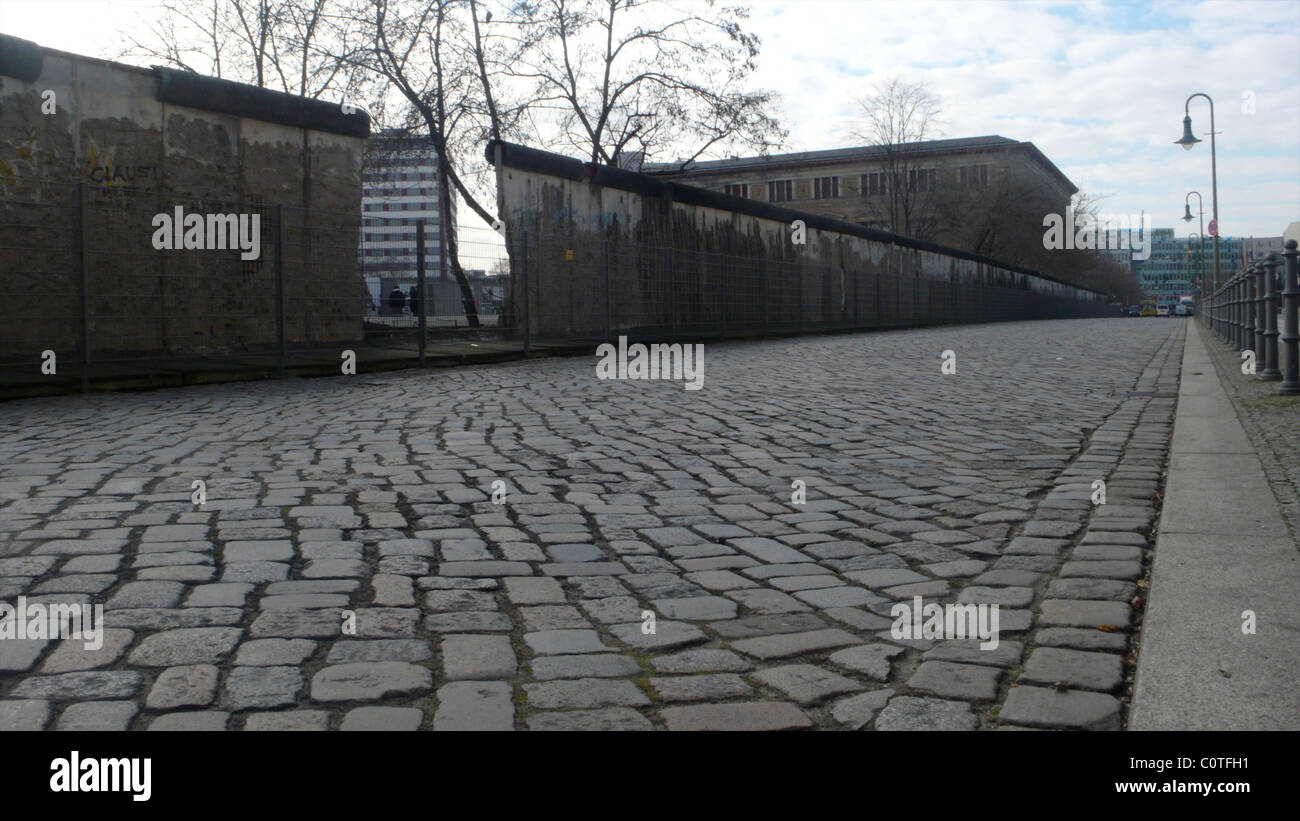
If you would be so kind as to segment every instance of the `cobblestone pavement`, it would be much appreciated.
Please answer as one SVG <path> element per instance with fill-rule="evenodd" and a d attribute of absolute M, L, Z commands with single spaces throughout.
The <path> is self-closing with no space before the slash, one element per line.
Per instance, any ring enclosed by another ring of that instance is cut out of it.
<path fill-rule="evenodd" d="M 89 652 L 80 641 L 0 640 L 0 729 L 652 729 L 1121 727 L 1128 647 L 1174 408 L 1185 323 L 1105 319 L 1019 323 L 707 345 L 704 389 L 686 392 L 679 381 L 597 381 L 592 356 L 444 370 L 17 401 L 0 406 L 0 603 L 103 602 L 107 627 L 102 649 Z M 1001 643 L 992 651 L 967 640 L 892 639 L 890 607 L 918 596 L 927 602 L 1000 603 Z M 940 375 L 943 350 L 955 351 L 957 374 Z M 1092 505 L 1093 480 L 1106 480 L 1106 505 Z M 193 503 L 194 481 L 206 482 L 206 505 Z M 806 484 L 807 503 L 793 503 L 795 480 Z M 495 481 L 505 482 L 504 503 L 491 500 Z"/>
<path fill-rule="evenodd" d="M 1240 353 L 1235 346 L 1230 346 L 1214 333 L 1202 328 L 1202 336 L 1222 383 L 1259 455 L 1267 477 L 1293 535 L 1300 538 L 1300 396 L 1282 396 L 1277 393 L 1279 381 L 1265 381 L 1242 373 Z M 1280 346 L 1279 354 L 1285 357 L 1285 346 Z"/>

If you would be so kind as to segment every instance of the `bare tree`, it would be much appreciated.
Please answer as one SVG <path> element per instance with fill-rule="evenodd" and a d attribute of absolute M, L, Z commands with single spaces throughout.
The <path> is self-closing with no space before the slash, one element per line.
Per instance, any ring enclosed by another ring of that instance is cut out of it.
<path fill-rule="evenodd" d="M 594 163 L 618 165 L 622 156 L 636 151 L 648 158 L 671 150 L 683 166 L 708 151 L 741 144 L 765 153 L 786 137 L 769 110 L 775 101 L 773 93 L 748 89 L 761 42 L 740 25 L 749 16 L 744 8 L 717 8 L 712 0 L 693 3 L 686 8 L 661 0 L 526 0 L 513 5 L 521 45 L 520 60 L 502 68 L 507 75 L 533 83 L 532 114 L 550 114 L 554 135 L 543 143 L 580 152 Z"/>
<path fill-rule="evenodd" d="M 1103 291 L 1119 299 L 1132 299 L 1140 290 L 1129 267 L 1120 265 L 1095 249 L 1077 248 L 1047 248 L 1045 242 L 1045 217 L 1052 213 L 1065 220 L 1058 188 L 1046 181 L 998 174 L 989 186 L 963 189 L 963 196 L 953 197 L 941 211 L 948 223 L 954 226 L 946 236 L 948 244 L 1015 265 L 1039 271 L 1071 284 Z M 1099 203 L 1106 198 L 1079 190 L 1068 203 L 1074 220 L 1063 228 L 1076 234 L 1081 227 L 1099 226 Z"/>
<path fill-rule="evenodd" d="M 360 32 L 369 39 L 367 49 L 350 60 L 384 78 L 408 105 L 407 130 L 426 134 L 434 146 L 443 205 L 442 227 L 448 262 L 461 293 L 463 309 L 470 327 L 479 327 L 479 322 L 472 289 L 459 261 L 457 232 L 446 206 L 453 187 L 469 207 L 490 225 L 497 220 L 465 183 L 453 162 L 453 145 L 470 135 L 479 143 L 484 135 L 480 116 L 483 111 L 474 60 L 470 54 L 473 3 L 462 0 L 434 0 L 430 2 L 400 2 L 396 0 L 353 0 L 337 20 L 343 30 Z"/>
<path fill-rule="evenodd" d="M 627 153 L 673 151 L 690 159 L 740 142 L 764 151 L 785 135 L 768 112 L 774 96 L 745 89 L 753 74 L 760 41 L 741 29 L 744 9 L 716 9 L 712 0 L 682 10 L 666 0 L 181 0 L 163 0 L 165 13 L 144 43 L 134 42 L 133 51 L 187 69 L 317 97 L 334 90 L 370 104 L 378 122 L 427 135 L 434 147 L 443 202 L 455 195 L 486 223 L 508 232 L 497 185 L 495 208 L 491 207 L 490 167 L 481 153 L 485 139 L 507 139 L 576 149 L 595 162 L 617 164 Z M 443 221 L 450 268 L 459 283 L 469 324 L 477 325 L 472 292 L 458 261 L 456 229 L 445 216 Z M 403 114 L 391 121 L 382 114 L 390 108 Z"/>
<path fill-rule="evenodd" d="M 883 178 L 887 205 L 886 217 L 889 230 L 910 237 L 927 240 L 936 234 L 939 220 L 933 195 L 932 169 L 919 158 L 916 144 L 933 139 L 941 133 L 941 100 L 923 83 L 911 83 L 895 77 L 874 86 L 872 92 L 858 101 L 861 113 L 860 123 L 851 130 L 852 135 L 881 149 L 878 165 Z"/>
<path fill-rule="evenodd" d="M 352 100 L 375 95 L 372 79 L 354 63 L 338 59 L 339 52 L 348 52 L 347 43 L 334 43 L 328 51 L 320 47 L 338 0 L 161 0 L 161 15 L 141 19 L 139 26 L 122 30 L 125 44 L 118 53 L 119 59 L 160 61 L 164 65 L 308 97 L 339 96 Z"/>

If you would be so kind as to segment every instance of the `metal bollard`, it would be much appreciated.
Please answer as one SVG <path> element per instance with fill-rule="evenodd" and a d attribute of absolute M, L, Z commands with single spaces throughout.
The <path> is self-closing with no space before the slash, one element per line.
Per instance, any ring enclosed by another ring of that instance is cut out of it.
<path fill-rule="evenodd" d="M 1246 342 L 1247 321 L 1247 297 L 1246 282 L 1244 277 L 1240 272 L 1237 276 L 1236 290 L 1237 294 L 1237 324 L 1236 345 L 1239 350 L 1245 350 L 1248 346 Z"/>
<path fill-rule="evenodd" d="M 1222 337 L 1222 320 L 1221 316 L 1222 310 L 1221 308 L 1222 296 L 1221 290 L 1216 290 L 1213 296 L 1213 307 L 1212 328 L 1218 336 Z"/>
<path fill-rule="evenodd" d="M 1264 318 L 1264 349 L 1261 355 L 1263 359 L 1263 367 L 1258 375 L 1260 379 L 1269 381 L 1281 379 L 1281 373 L 1278 367 L 1278 335 L 1277 315 L 1280 299 L 1278 289 L 1277 276 L 1279 265 L 1277 253 L 1270 253 L 1264 265 L 1264 298 L 1263 302 Z"/>
<path fill-rule="evenodd" d="M 1300 255 L 1295 238 L 1286 242 L 1285 259 L 1285 287 L 1282 293 L 1283 301 L 1284 331 L 1280 338 L 1284 357 L 1282 374 L 1283 380 L 1279 387 L 1279 394 L 1290 395 L 1300 394 L 1300 314 L 1300 284 L 1297 280 L 1298 259 Z"/>
<path fill-rule="evenodd" d="M 1229 282 L 1230 304 L 1230 314 L 1229 343 L 1234 347 L 1239 347 L 1239 318 L 1239 291 L 1238 282 L 1235 276 Z"/>
<path fill-rule="evenodd" d="M 1256 286 L 1255 264 L 1246 266 L 1244 279 L 1245 285 L 1245 349 L 1256 353 L 1260 352 L 1260 348 L 1256 347 L 1256 340 L 1260 331 L 1257 320 L 1258 312 L 1256 307 L 1258 292 L 1260 292 Z"/>
<path fill-rule="evenodd" d="M 1225 293 L 1226 307 L 1225 341 L 1230 345 L 1235 346 L 1236 340 L 1236 285 L 1235 280 L 1230 280 L 1227 284 Z"/>
<path fill-rule="evenodd" d="M 1264 296 L 1264 269 L 1262 263 L 1254 263 L 1250 269 L 1252 276 L 1248 277 L 1252 286 L 1252 301 L 1250 307 L 1252 314 L 1253 339 L 1251 341 L 1251 347 L 1255 353 L 1257 365 L 1263 357 L 1264 337 Z"/>

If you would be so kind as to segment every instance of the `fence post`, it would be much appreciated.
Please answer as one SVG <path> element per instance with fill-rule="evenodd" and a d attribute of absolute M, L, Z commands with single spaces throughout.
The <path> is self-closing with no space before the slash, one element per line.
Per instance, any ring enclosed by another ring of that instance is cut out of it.
<path fill-rule="evenodd" d="M 1255 330 L 1254 347 L 1260 371 L 1264 366 L 1266 339 L 1265 335 L 1266 287 L 1265 279 L 1267 272 L 1262 261 L 1255 264 L 1254 268 L 1255 298 L 1254 302 L 1255 316 Z"/>
<path fill-rule="evenodd" d="M 1237 279 L 1233 278 L 1228 284 L 1230 299 L 1230 325 L 1229 342 L 1232 347 L 1239 347 L 1239 291 Z"/>
<path fill-rule="evenodd" d="M 800 299 L 798 299 L 798 314 L 794 328 L 798 333 L 803 334 L 803 267 L 803 260 L 799 260 L 794 268 L 794 286 L 800 295 Z"/>
<path fill-rule="evenodd" d="M 900 260 L 899 271 L 894 276 L 895 284 L 894 317 L 895 321 L 893 323 L 895 327 L 902 325 L 902 270 L 902 260 Z"/>
<path fill-rule="evenodd" d="M 1223 341 L 1230 344 L 1233 340 L 1232 331 L 1232 326 L 1234 318 L 1232 300 L 1233 296 L 1232 283 L 1226 282 L 1221 285 L 1221 305 L 1222 319 L 1220 335 Z"/>
<path fill-rule="evenodd" d="M 528 233 L 526 229 L 522 233 L 522 245 L 521 264 L 523 300 L 522 300 L 524 324 L 523 354 L 526 358 L 529 352 L 531 328 L 531 313 L 529 305 L 528 254 Z"/>
<path fill-rule="evenodd" d="M 1230 342 L 1233 347 L 1240 348 L 1240 293 L 1239 282 L 1235 278 L 1230 282 L 1231 305 L 1231 329 Z"/>
<path fill-rule="evenodd" d="M 80 315 L 81 391 L 88 394 L 89 386 L 90 341 L 89 332 L 89 303 L 87 289 L 88 283 L 86 259 L 86 186 L 84 182 L 78 182 L 76 211 L 77 227 L 77 264 L 79 283 Z"/>
<path fill-rule="evenodd" d="M 1222 341 L 1225 331 L 1225 296 L 1221 285 L 1215 295 L 1215 301 L 1214 308 L 1215 312 L 1214 323 L 1216 333 Z"/>
<path fill-rule="evenodd" d="M 855 266 L 854 282 L 855 304 L 854 314 L 855 320 L 855 328 L 861 329 L 862 325 L 861 308 L 861 291 L 863 279 L 865 278 L 865 272 L 863 268 Z"/>
<path fill-rule="evenodd" d="M 1244 268 L 1242 280 L 1243 286 L 1243 315 L 1244 323 L 1243 350 L 1250 350 L 1255 348 L 1255 312 L 1254 265 Z"/>
<path fill-rule="evenodd" d="M 417 232 L 416 237 L 417 293 L 419 298 L 415 306 L 417 314 L 419 368 L 424 368 L 426 364 L 426 334 L 427 322 L 426 318 L 429 295 L 426 287 L 425 244 L 425 219 L 417 219 L 416 224 Z"/>
<path fill-rule="evenodd" d="M 1237 286 L 1238 312 L 1238 336 L 1237 343 L 1239 350 L 1244 350 L 1249 347 L 1247 340 L 1247 300 L 1249 295 L 1247 281 L 1243 274 L 1239 273 Z"/>
<path fill-rule="evenodd" d="M 675 272 L 674 224 L 673 191 L 670 183 L 664 190 L 665 215 L 667 242 L 667 294 L 670 316 L 670 332 L 672 339 L 676 339 L 677 325 L 677 293 L 675 287 Z"/>
<path fill-rule="evenodd" d="M 286 339 L 285 315 L 284 266 L 284 256 L 285 236 L 282 205 L 276 204 L 275 209 L 276 253 L 274 270 L 276 281 L 276 317 L 278 360 L 278 375 L 283 378 L 286 374 L 287 344 Z"/>
<path fill-rule="evenodd" d="M 1278 338 L 1279 334 L 1277 322 L 1280 295 L 1278 291 L 1277 278 L 1279 263 L 1278 256 L 1275 252 L 1268 255 L 1263 267 L 1265 271 L 1264 280 L 1265 289 L 1263 305 L 1265 326 L 1264 335 L 1263 368 L 1258 375 L 1261 380 L 1270 381 L 1282 379 L 1278 364 Z"/>
<path fill-rule="evenodd" d="M 604 340 L 610 343 L 612 332 L 611 299 L 611 281 L 609 257 L 609 240 L 606 236 L 602 242 L 602 261 L 604 285 Z"/>
<path fill-rule="evenodd" d="M 1221 294 L 1217 291 L 1212 295 L 1211 302 L 1211 327 L 1217 335 L 1221 335 Z"/>
<path fill-rule="evenodd" d="M 1283 367 L 1283 380 L 1279 387 L 1279 394 L 1288 395 L 1300 395 L 1300 283 L 1297 283 L 1300 253 L 1295 238 L 1286 241 L 1285 260 L 1285 288 L 1282 294 L 1284 302 L 1284 332 L 1280 338 L 1285 352 Z"/>

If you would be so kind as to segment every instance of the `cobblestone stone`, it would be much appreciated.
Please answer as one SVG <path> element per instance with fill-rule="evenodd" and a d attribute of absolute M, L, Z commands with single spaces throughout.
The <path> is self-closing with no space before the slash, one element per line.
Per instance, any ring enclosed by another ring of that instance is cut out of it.
<path fill-rule="evenodd" d="M 1031 653 L 1021 677 L 1022 681 L 1056 685 L 1063 684 L 1077 688 L 1106 691 L 1113 690 L 1121 683 L 1123 676 L 1120 656 L 1114 654 L 1047 647 L 1039 647 Z"/>
<path fill-rule="evenodd" d="M 862 690 L 863 686 L 848 678 L 811 664 L 793 664 L 764 669 L 753 674 L 754 679 L 782 691 L 786 696 L 801 704 L 810 704 L 834 695 Z"/>
<path fill-rule="evenodd" d="M 962 664 L 933 660 L 923 662 L 907 683 L 908 687 L 919 692 L 931 694 L 945 698 L 982 701 L 992 700 L 996 696 L 999 673 L 998 669 L 970 664 Z"/>
<path fill-rule="evenodd" d="M 743 703 L 712 704 L 670 708 L 660 711 L 669 731 L 747 730 L 752 731 L 767 731 L 804 728 L 812 726 L 811 720 L 798 708 L 786 702 L 747 702 Z"/>
<path fill-rule="evenodd" d="M 545 712 L 532 715 L 527 721 L 529 729 L 545 731 L 648 731 L 654 729 L 649 720 L 633 709 L 625 707 L 613 707 L 609 708 L 568 712 Z"/>
<path fill-rule="evenodd" d="M 149 709 L 164 710 L 188 707 L 197 707 L 210 705 L 214 701 L 219 673 L 218 668 L 214 665 L 192 665 L 168 668 L 160 673 L 149 692 L 145 704 Z"/>
<path fill-rule="evenodd" d="M 837 701 L 831 706 L 831 714 L 836 721 L 853 729 L 859 729 L 872 720 L 894 694 L 893 689 L 883 689 L 844 698 Z"/>
<path fill-rule="evenodd" d="M 311 683 L 311 698 L 316 701 L 331 701 L 376 700 L 392 695 L 408 695 L 426 691 L 432 687 L 432 675 L 428 669 L 405 662 L 360 662 L 335 665 L 323 669 L 314 676 Z"/>
<path fill-rule="evenodd" d="M 742 653 L 762 659 L 768 659 L 785 657 L 852 644 L 857 644 L 861 641 L 851 634 L 839 629 L 824 629 L 806 632 L 788 633 L 734 641 L 731 646 Z"/>
<path fill-rule="evenodd" d="M 475 682 L 464 681 L 447 683 L 437 691 L 439 705 L 435 714 L 433 727 L 435 731 L 498 731 L 514 729 L 514 708 L 510 683 L 502 682 Z"/>
<path fill-rule="evenodd" d="M 443 638 L 441 647 L 445 677 L 449 680 L 488 680 L 513 678 L 517 670 L 517 659 L 508 636 L 484 635 L 448 635 Z"/>
<path fill-rule="evenodd" d="M 1120 702 L 1112 696 L 1099 693 L 1057 690 L 1038 687 L 1021 686 L 1012 689 L 999 715 L 999 720 L 1006 723 L 1045 728 L 1097 730 L 1115 730 L 1120 728 Z"/>

